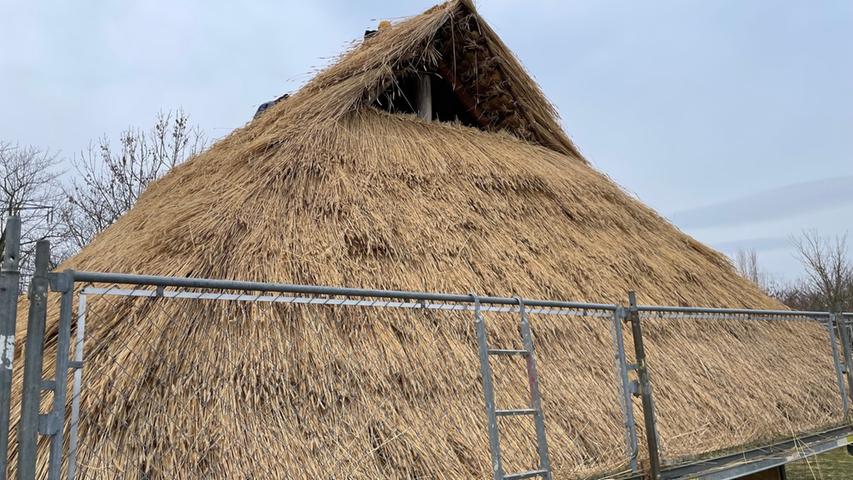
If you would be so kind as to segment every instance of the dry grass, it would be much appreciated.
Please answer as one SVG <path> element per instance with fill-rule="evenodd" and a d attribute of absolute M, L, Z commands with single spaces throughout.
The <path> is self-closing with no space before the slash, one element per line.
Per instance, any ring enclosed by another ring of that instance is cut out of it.
<path fill-rule="evenodd" d="M 534 138 L 512 130 L 489 132 L 378 112 L 366 106 L 399 69 L 434 60 L 428 39 L 468 3 L 450 3 L 388 30 L 354 50 L 288 100 L 151 186 L 136 207 L 60 268 L 152 274 L 507 295 L 625 303 L 626 291 L 636 288 L 641 302 L 742 307 L 776 307 L 753 285 L 738 277 L 725 257 L 691 239 L 624 192 L 578 157 L 537 87 L 489 32 L 490 48 L 506 56 L 505 68 Z M 99 300 L 89 316 L 83 453 L 93 477 L 218 478 L 485 478 L 490 467 L 471 315 L 297 307 L 252 307 L 200 302 Z M 694 454 L 814 428 L 840 419 L 824 330 L 813 324 L 707 322 L 695 325 L 652 319 L 647 340 L 666 451 L 673 455 Z M 604 319 L 540 317 L 533 318 L 552 456 L 559 479 L 623 468 L 621 420 L 615 396 L 609 330 Z M 523 402 L 525 385 L 511 363 L 495 366 L 501 403 Z M 508 426 L 506 443 L 507 459 L 529 458 L 531 425 Z M 493 315 L 494 344 L 508 347 L 517 337 L 515 318 Z M 17 331 L 26 327 L 22 308 Z M 55 333 L 55 310 L 47 330 Z"/>

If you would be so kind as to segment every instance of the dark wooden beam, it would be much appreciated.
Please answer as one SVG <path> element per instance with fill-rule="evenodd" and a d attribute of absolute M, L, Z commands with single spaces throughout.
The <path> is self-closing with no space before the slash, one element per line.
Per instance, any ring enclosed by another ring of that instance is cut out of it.
<path fill-rule="evenodd" d="M 456 78 L 452 71 L 444 63 L 439 63 L 437 67 L 438 73 L 443 77 L 450 82 L 451 87 L 453 91 L 462 104 L 483 129 L 487 129 L 492 125 L 482 114 L 477 106 L 477 102 L 467 91 L 462 84 Z"/>

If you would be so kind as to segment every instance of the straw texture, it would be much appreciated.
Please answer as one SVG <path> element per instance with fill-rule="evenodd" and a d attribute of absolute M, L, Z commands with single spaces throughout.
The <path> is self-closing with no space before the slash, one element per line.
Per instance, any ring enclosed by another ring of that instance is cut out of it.
<path fill-rule="evenodd" d="M 624 303 L 627 290 L 636 289 L 641 303 L 746 307 L 779 306 L 737 275 L 726 258 L 685 235 L 586 164 L 558 126 L 556 115 L 535 84 L 467 2 L 450 2 L 385 30 L 350 52 L 298 92 L 151 186 L 131 211 L 60 268 L 86 270 L 505 295 Z M 81 452 L 90 478 L 488 478 L 490 469 L 472 314 L 233 304 L 201 301 L 94 299 L 88 319 Z M 841 421 L 825 329 L 806 322 L 677 321 L 652 318 L 647 327 L 647 341 L 665 453 L 674 458 L 781 436 Z M 608 319 L 604 318 L 533 316 L 551 454 L 557 478 L 574 478 L 625 468 Z M 480 38 L 500 61 L 501 85 L 517 99 L 513 115 L 489 113 L 494 128 L 486 131 L 380 112 L 369 105 L 399 72 L 428 67 L 446 54 L 433 48 L 443 28 L 474 18 Z M 532 467 L 532 424 L 510 420 L 502 426 L 508 471 Z M 499 406 L 524 406 L 526 383 L 522 366 L 509 358 L 495 363 Z M 519 344 L 517 315 L 489 314 L 492 344 L 506 349 Z M 55 341 L 55 307 L 48 321 L 48 350 Z M 17 331 L 26 328 L 23 304 Z M 46 377 L 55 360 L 45 359 Z"/>

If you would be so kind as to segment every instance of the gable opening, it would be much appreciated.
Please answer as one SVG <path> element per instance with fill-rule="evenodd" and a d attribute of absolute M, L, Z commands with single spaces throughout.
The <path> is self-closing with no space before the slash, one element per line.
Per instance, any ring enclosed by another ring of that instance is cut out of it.
<path fill-rule="evenodd" d="M 525 140 L 537 142 L 536 119 L 551 116 L 548 104 L 528 113 L 531 103 L 527 100 L 535 86 L 527 84 L 506 68 L 511 68 L 511 59 L 504 58 L 509 54 L 486 26 L 482 24 L 473 10 L 460 3 L 441 26 L 421 46 L 422 50 L 414 50 L 410 56 L 401 58 L 392 68 L 395 73 L 394 77 L 372 101 L 374 107 L 393 113 L 418 115 L 425 120 L 454 122 L 492 132 L 505 131 Z M 422 80 L 428 78 L 431 89 L 429 101 L 424 103 Z M 386 33 L 381 29 L 366 41 L 381 42 Z"/>
<path fill-rule="evenodd" d="M 404 114 L 414 114 L 428 120 L 459 123 L 463 125 L 480 128 L 485 128 L 471 111 L 471 107 L 467 106 L 449 81 L 437 73 L 408 73 L 396 79 L 374 102 L 375 107 L 391 113 Z"/>

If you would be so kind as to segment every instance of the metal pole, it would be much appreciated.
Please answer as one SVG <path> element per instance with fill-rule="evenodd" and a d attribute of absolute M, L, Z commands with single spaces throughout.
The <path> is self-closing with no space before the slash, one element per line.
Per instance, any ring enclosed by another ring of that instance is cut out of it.
<path fill-rule="evenodd" d="M 74 352 L 74 359 L 75 367 L 72 390 L 72 404 L 69 441 L 68 458 L 68 480 L 74 480 L 76 476 L 76 461 L 78 446 L 78 435 L 80 411 L 80 399 L 82 383 L 82 374 L 84 341 L 85 319 L 87 308 L 87 304 L 86 295 L 81 293 L 79 296 L 77 319 L 76 340 Z"/>
<path fill-rule="evenodd" d="M 629 461 L 629 466 L 632 473 L 638 473 L 638 444 L 635 420 L 633 411 L 632 390 L 628 375 L 628 370 L 625 352 L 622 322 L 626 317 L 626 311 L 620 306 L 613 314 L 611 322 L 611 333 L 613 341 L 619 400 L 622 411 L 625 430 L 626 451 Z"/>
<path fill-rule="evenodd" d="M 629 320 L 631 324 L 636 360 L 636 369 L 639 381 L 639 385 L 642 402 L 646 437 L 647 441 L 651 473 L 651 479 L 656 480 L 660 478 L 660 462 L 658 437 L 656 429 L 653 398 L 650 379 L 644 349 L 639 311 L 638 312 L 635 292 L 631 291 L 629 295 Z"/>
<path fill-rule="evenodd" d="M 504 474 L 501 459 L 500 444 L 494 396 L 492 373 L 489 361 L 487 334 L 484 319 L 480 310 L 479 298 L 474 295 L 475 313 L 475 326 L 478 343 L 481 372 L 485 405 L 487 415 L 489 442 L 494 480 L 503 480 Z"/>
<path fill-rule="evenodd" d="M 19 268 L 19 258 L 21 222 L 18 216 L 8 217 L 4 233 L 4 249 L 2 263 L 0 270 L 0 361 L 2 365 L 0 369 L 0 480 L 6 480 L 7 475 L 10 413 L 13 366 L 16 330 L 17 306 L 20 279 Z"/>
<path fill-rule="evenodd" d="M 550 460 L 548 452 L 546 435 L 544 421 L 544 417 L 541 404 L 541 395 L 538 384 L 538 372 L 534 352 L 534 346 L 532 334 L 528 316 L 523 302 L 519 297 L 519 306 L 521 321 L 521 331 L 524 345 L 524 349 L 528 352 L 526 358 L 529 387 L 531 399 L 531 407 L 535 412 L 535 426 L 537 438 L 537 451 L 539 458 L 539 470 L 547 472 L 541 477 L 547 480 L 552 480 L 552 476 Z"/>
<path fill-rule="evenodd" d="M 40 240 L 36 246 L 35 273 L 29 286 L 29 308 L 23 379 L 21 412 L 18 433 L 18 463 L 17 480 L 34 480 L 36 472 L 37 441 L 39 430 L 39 408 L 42 384 L 43 345 L 49 282 L 48 275 L 50 248 L 48 240 Z"/>
<path fill-rule="evenodd" d="M 794 317 L 808 317 L 821 318 L 828 317 L 830 313 L 825 311 L 774 310 L 752 309 L 715 308 L 703 307 L 691 307 L 671 306 L 649 305 L 637 306 L 639 312 L 665 313 L 688 314 L 708 314 L 731 315 L 740 315 L 756 317 L 765 316 Z M 803 318 L 804 321 L 808 320 Z"/>
<path fill-rule="evenodd" d="M 73 277 L 66 272 L 59 275 L 56 289 L 62 292 L 59 321 L 57 330 L 56 373 L 54 386 L 53 405 L 51 413 L 53 425 L 49 433 L 50 437 L 50 451 L 48 467 L 48 480 L 58 480 L 60 475 L 64 437 L 64 416 L 66 409 L 66 400 L 69 363 L 70 334 L 73 305 Z"/>
<path fill-rule="evenodd" d="M 837 323 L 837 327 L 840 333 L 840 339 L 842 343 L 842 350 L 844 358 L 844 363 L 847 376 L 848 388 L 848 397 L 853 396 L 853 355 L 851 355 L 851 341 L 848 328 L 847 327 L 848 321 L 843 314 L 839 314 L 835 317 L 838 319 Z"/>
<path fill-rule="evenodd" d="M 338 296 L 392 298 L 404 300 L 417 300 L 473 304 L 474 300 L 471 295 L 411 291 L 366 289 L 309 285 L 282 284 L 183 277 L 170 277 L 78 271 L 72 271 L 74 281 L 81 283 L 91 283 L 124 284 L 138 286 L 144 285 L 151 286 L 252 291 L 308 294 Z M 522 299 L 528 307 L 576 308 L 581 309 L 615 310 L 616 305 L 529 299 Z M 480 305 L 517 305 L 518 299 L 514 297 L 477 296 L 477 300 Z"/>
<path fill-rule="evenodd" d="M 847 390 L 844 383 L 844 375 L 843 371 L 847 368 L 843 368 L 839 356 L 838 348 L 836 343 L 835 326 L 837 315 L 833 314 L 828 318 L 827 325 L 836 376 L 836 380 L 840 393 L 842 401 L 842 413 L 847 416 L 849 408 Z"/>

